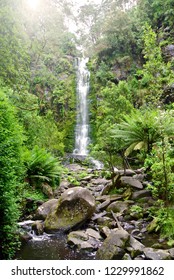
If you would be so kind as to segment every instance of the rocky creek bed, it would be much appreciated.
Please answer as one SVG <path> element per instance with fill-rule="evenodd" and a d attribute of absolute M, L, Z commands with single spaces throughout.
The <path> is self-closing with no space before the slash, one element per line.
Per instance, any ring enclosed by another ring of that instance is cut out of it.
<path fill-rule="evenodd" d="M 163 239 L 153 232 L 153 225 L 154 221 L 149 215 L 149 207 L 153 206 L 155 202 L 150 192 L 147 188 L 147 184 L 146 177 L 142 169 L 134 171 L 132 170 L 116 170 L 115 177 L 117 192 L 110 179 L 106 179 L 101 172 L 91 169 L 87 169 L 76 164 L 71 164 L 67 166 L 70 176 L 74 176 L 78 182 L 78 186 L 76 186 L 66 178 L 62 179 L 59 188 L 52 192 L 47 191 L 49 197 L 48 201 L 41 203 L 36 212 L 30 217 L 31 221 L 19 223 L 24 230 L 21 237 L 25 244 L 30 244 L 30 250 L 37 245 L 36 241 L 45 244 L 42 248 L 42 256 L 38 251 L 32 255 L 28 252 L 28 259 L 94 259 L 104 260 L 119 259 L 129 260 L 133 259 L 142 260 L 157 260 L 174 259 L 174 248 L 170 248 Z M 79 173 L 87 172 L 86 176 L 80 179 Z M 52 253 L 48 254 L 51 248 L 54 252 L 54 257 Z M 57 240 L 61 241 L 58 246 Z M 19 251 L 18 257 L 21 258 Z"/>

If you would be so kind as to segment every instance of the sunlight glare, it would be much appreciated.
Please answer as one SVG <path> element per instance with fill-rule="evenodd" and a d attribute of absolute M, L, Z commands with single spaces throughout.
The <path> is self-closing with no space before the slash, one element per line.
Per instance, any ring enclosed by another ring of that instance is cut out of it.
<path fill-rule="evenodd" d="M 30 7 L 31 8 L 34 10 L 38 7 L 39 1 L 40 0 L 27 0 L 28 4 Z"/>

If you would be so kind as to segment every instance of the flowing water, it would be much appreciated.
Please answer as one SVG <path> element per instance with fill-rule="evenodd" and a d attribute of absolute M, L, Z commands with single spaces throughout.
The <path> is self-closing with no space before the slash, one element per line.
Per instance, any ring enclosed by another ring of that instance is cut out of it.
<path fill-rule="evenodd" d="M 77 91 L 76 89 L 77 97 L 77 116 L 76 120 L 75 139 L 75 148 L 73 152 L 74 156 L 86 157 L 88 154 L 88 146 L 90 142 L 89 131 L 89 120 L 88 101 L 88 97 L 90 86 L 90 73 L 87 67 L 88 58 L 77 58 L 77 64 L 76 62 L 77 72 Z M 103 168 L 103 164 L 99 161 L 91 157 L 89 157 L 90 162 L 91 162 L 96 169 L 101 169 Z"/>
<path fill-rule="evenodd" d="M 23 243 L 20 250 L 16 255 L 16 259 L 23 260 L 86 260 L 90 259 L 90 260 L 95 258 L 95 254 L 87 252 L 80 252 L 76 249 L 74 249 L 70 248 L 67 244 L 67 237 L 65 233 L 59 232 L 55 234 L 48 234 L 44 233 L 43 235 L 36 235 L 34 231 L 31 228 L 33 221 L 25 221 L 21 223 L 19 223 L 19 225 L 24 231 L 30 235 L 31 239 Z"/>
<path fill-rule="evenodd" d="M 86 156 L 88 153 L 88 149 L 87 149 L 89 142 L 89 130 L 88 103 L 89 83 L 90 73 L 87 68 L 87 66 L 88 58 L 77 58 L 77 117 L 76 121 L 75 138 L 75 147 L 74 154 Z"/>

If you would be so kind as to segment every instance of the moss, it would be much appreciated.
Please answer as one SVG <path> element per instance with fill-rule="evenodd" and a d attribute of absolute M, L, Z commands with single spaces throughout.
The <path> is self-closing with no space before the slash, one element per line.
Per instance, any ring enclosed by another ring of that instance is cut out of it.
<path fill-rule="evenodd" d="M 90 218 L 93 213 L 94 209 L 89 207 L 86 202 L 78 199 L 79 200 L 71 201 L 73 202 L 66 201 L 62 202 L 60 199 L 57 209 L 47 217 L 45 223 L 45 227 L 46 231 L 62 230 L 66 231 L 80 223 L 85 222 L 86 219 Z"/>

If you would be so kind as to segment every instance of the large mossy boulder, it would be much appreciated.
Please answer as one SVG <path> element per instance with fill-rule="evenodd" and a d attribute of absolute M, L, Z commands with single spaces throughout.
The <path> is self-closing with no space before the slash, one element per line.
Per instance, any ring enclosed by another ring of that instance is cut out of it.
<path fill-rule="evenodd" d="M 50 232 L 60 230 L 66 231 L 72 228 L 77 227 L 77 225 L 82 224 L 87 220 L 90 219 L 93 214 L 95 210 L 95 199 L 90 192 L 90 191 L 84 188 L 80 187 L 75 187 L 65 191 L 58 200 L 57 206 L 56 207 L 47 217 L 45 221 L 45 231 Z"/>

